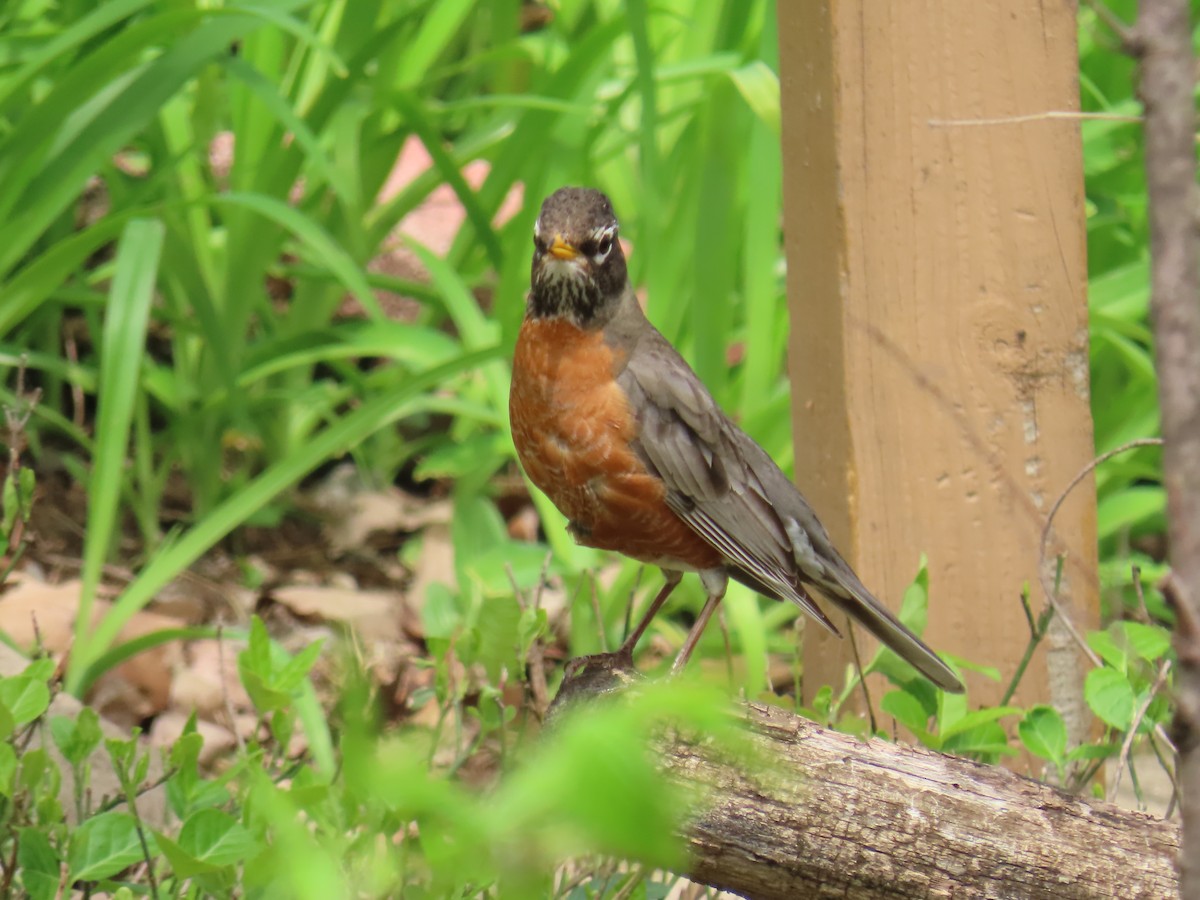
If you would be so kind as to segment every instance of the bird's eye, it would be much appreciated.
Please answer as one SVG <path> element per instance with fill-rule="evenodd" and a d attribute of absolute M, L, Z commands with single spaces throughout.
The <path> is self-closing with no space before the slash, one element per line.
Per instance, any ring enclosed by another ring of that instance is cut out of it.
<path fill-rule="evenodd" d="M 611 234 L 605 234 L 599 241 L 597 249 L 597 255 L 603 258 L 607 256 L 611 250 L 613 245 L 613 238 Z"/>

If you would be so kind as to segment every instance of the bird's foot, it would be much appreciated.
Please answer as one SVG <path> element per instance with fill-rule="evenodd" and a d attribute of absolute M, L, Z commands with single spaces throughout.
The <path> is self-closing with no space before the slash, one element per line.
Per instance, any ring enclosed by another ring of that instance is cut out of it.
<path fill-rule="evenodd" d="M 614 652 L 595 654 L 570 659 L 564 668 L 564 678 L 568 680 L 586 677 L 593 678 L 607 674 L 635 671 L 631 648 L 623 647 Z"/>
<path fill-rule="evenodd" d="M 548 712 L 548 719 L 580 700 L 600 698 L 616 694 L 643 678 L 634 666 L 631 650 L 623 648 L 615 652 L 597 654 L 571 659 L 564 668 L 564 678 Z"/>

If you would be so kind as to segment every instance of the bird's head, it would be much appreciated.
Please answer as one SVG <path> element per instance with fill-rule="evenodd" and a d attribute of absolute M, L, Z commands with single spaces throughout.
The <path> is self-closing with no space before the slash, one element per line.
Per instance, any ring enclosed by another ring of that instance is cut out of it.
<path fill-rule="evenodd" d="M 609 199 L 602 193 L 593 189 L 564 187 L 545 199 L 535 226 L 529 314 L 536 317 L 564 317 L 583 327 L 601 324 L 616 307 L 627 287 L 626 261 L 618 238 L 618 224 Z"/>

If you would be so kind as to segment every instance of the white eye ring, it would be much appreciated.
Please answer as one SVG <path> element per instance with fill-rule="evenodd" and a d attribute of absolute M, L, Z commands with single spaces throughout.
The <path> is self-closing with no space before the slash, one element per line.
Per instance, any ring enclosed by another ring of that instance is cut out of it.
<path fill-rule="evenodd" d="M 611 232 L 607 232 L 601 236 L 597 243 L 597 251 L 593 257 L 593 260 L 598 263 L 603 262 L 607 257 L 611 251 L 615 240 L 615 235 Z"/>

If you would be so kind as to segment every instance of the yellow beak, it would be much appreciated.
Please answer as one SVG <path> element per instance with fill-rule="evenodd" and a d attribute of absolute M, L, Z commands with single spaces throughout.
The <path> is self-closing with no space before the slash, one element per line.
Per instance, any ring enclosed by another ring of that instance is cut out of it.
<path fill-rule="evenodd" d="M 547 251 L 558 260 L 574 260 L 579 254 L 577 250 L 569 244 L 564 241 L 561 236 L 556 234 L 553 242 Z"/>

